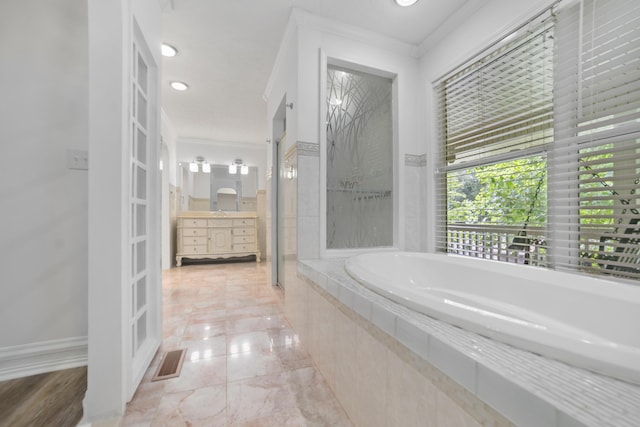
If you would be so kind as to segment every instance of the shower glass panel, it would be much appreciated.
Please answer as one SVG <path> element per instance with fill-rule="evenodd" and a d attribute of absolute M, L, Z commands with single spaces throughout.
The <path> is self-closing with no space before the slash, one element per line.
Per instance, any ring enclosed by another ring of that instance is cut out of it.
<path fill-rule="evenodd" d="M 327 71 L 327 243 L 327 249 L 384 247 L 393 245 L 393 133 L 392 110 L 392 79 L 329 65 Z"/>

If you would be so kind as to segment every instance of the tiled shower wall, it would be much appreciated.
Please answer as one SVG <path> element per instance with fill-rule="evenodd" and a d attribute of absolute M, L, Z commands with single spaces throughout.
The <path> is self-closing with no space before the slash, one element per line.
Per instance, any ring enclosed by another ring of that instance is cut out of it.
<path fill-rule="evenodd" d="M 298 259 L 315 259 L 320 257 L 320 192 L 320 148 L 319 144 L 304 142 L 297 142 L 297 160 L 298 210 L 297 214 L 298 222 Z M 399 201 L 404 205 L 405 222 L 404 227 L 405 249 L 409 251 L 417 251 L 424 250 L 424 236 L 423 229 L 426 170 L 426 156 L 406 154 L 402 164 L 400 176 L 404 178 L 404 200 Z"/>
<path fill-rule="evenodd" d="M 297 211 L 298 222 L 298 259 L 312 259 L 319 258 L 320 237 L 320 144 L 304 142 L 297 142 L 298 212 Z"/>

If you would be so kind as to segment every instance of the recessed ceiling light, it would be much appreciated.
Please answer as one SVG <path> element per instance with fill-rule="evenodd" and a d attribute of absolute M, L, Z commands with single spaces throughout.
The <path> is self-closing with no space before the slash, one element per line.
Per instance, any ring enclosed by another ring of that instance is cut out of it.
<path fill-rule="evenodd" d="M 170 81 L 170 85 L 174 90 L 181 91 L 185 91 L 188 89 L 188 85 L 182 82 L 176 81 L 172 81 L 171 83 Z"/>
<path fill-rule="evenodd" d="M 170 45 L 163 43 L 161 47 L 161 52 L 163 56 L 168 57 L 172 57 L 176 55 L 177 53 L 177 49 Z"/>
<path fill-rule="evenodd" d="M 416 3 L 418 1 L 416 0 L 394 0 L 396 4 L 403 7 L 410 6 Z"/>

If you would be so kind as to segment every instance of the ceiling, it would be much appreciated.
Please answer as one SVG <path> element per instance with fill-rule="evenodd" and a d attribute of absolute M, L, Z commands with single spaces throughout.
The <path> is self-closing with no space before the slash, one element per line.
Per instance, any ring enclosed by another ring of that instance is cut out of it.
<path fill-rule="evenodd" d="M 162 105 L 181 139 L 189 138 L 226 142 L 264 143 L 266 139 L 266 105 L 263 96 L 292 8 L 297 8 L 347 24 L 373 31 L 419 47 L 442 33 L 470 10 L 470 2 L 476 10 L 479 0 L 419 0 L 416 5 L 406 8 L 397 7 L 392 0 L 173 0 L 167 2 L 163 19 L 163 40 L 179 50 L 178 56 L 163 59 Z M 169 82 L 175 80 L 186 82 L 190 88 L 184 92 L 177 92 L 169 87 Z"/>

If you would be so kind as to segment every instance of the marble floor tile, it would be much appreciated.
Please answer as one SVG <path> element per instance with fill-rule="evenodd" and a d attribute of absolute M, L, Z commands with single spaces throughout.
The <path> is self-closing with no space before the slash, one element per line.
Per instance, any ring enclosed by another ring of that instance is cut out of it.
<path fill-rule="evenodd" d="M 282 372 L 282 367 L 277 356 L 273 352 L 265 350 L 259 351 L 243 352 L 236 354 L 230 355 L 227 360 L 227 379 L 229 382 L 247 379 L 253 377 L 277 374 Z"/>
<path fill-rule="evenodd" d="M 169 392 L 178 391 L 192 390 L 217 384 L 222 384 L 226 383 L 226 356 L 214 357 L 208 359 L 200 359 L 192 361 L 184 361 L 181 372 L 179 377 L 162 380 L 166 382 L 165 390 Z"/>
<path fill-rule="evenodd" d="M 282 375 L 276 374 L 276 375 L 256 377 L 240 381 L 232 382 L 227 385 L 228 413 L 228 423 L 232 425 L 249 421 L 255 419 L 268 417 L 281 412 L 284 412 L 296 407 L 295 399 L 287 386 L 286 380 Z"/>
<path fill-rule="evenodd" d="M 314 366 L 313 361 L 306 350 L 299 344 L 293 344 L 297 341 L 292 340 L 292 345 L 277 347 L 274 348 L 274 353 L 279 360 L 283 371 L 287 371 Z"/>
<path fill-rule="evenodd" d="M 265 263 L 223 263 L 186 265 L 163 272 L 163 336 L 162 351 L 186 348 L 187 354 L 179 377 L 155 382 L 149 381 L 159 366 L 161 351 L 154 359 L 127 410 L 121 426 L 208 426 L 254 426 L 259 427 L 280 426 L 348 426 L 352 425 L 283 313 L 284 293 L 270 285 L 268 268 Z"/>
<path fill-rule="evenodd" d="M 216 336 L 198 339 L 192 339 L 184 338 L 180 343 L 179 347 L 187 349 L 187 353 L 184 360 L 194 361 L 204 359 L 209 359 L 218 356 L 225 356 L 227 353 L 226 335 L 218 335 Z"/>
<path fill-rule="evenodd" d="M 152 425 L 182 425 L 189 426 L 193 425 L 199 421 L 204 424 L 209 425 L 218 425 L 222 426 L 226 425 L 226 383 L 209 387 L 205 387 L 187 391 L 165 394 L 161 399 L 156 412 Z"/>
<path fill-rule="evenodd" d="M 162 398 L 160 395 L 153 398 L 140 400 L 132 400 L 127 406 L 126 412 L 121 424 L 124 426 L 135 426 L 150 425 L 156 415 L 156 412 Z"/>
<path fill-rule="evenodd" d="M 196 340 L 213 337 L 226 334 L 227 330 L 227 322 L 217 319 L 214 321 L 190 321 L 183 330 L 182 340 L 188 339 Z"/>

